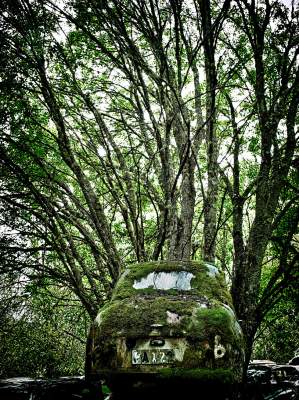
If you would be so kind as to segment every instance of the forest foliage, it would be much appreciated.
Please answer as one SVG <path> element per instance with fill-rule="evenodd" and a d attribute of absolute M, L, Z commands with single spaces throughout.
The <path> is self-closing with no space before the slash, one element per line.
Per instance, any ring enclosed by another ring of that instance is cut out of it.
<path fill-rule="evenodd" d="M 298 344 L 290 342 L 285 350 L 277 332 L 279 320 L 288 336 L 298 325 L 298 225 L 299 213 L 298 170 L 299 166 L 297 133 L 299 93 L 298 50 L 298 9 L 293 1 L 289 8 L 277 1 L 143 0 L 120 1 L 52 0 L 3 0 L 0 6 L 0 127 L 1 192 L 0 199 L 0 267 L 2 291 L 1 336 L 13 341 L 14 334 L 37 344 L 44 330 L 50 343 L 56 343 L 55 364 L 66 356 L 57 354 L 60 346 L 71 353 L 75 342 L 64 343 L 65 335 L 85 341 L 87 318 L 93 319 L 100 308 L 109 298 L 119 275 L 128 263 L 164 259 L 178 260 L 201 259 L 214 263 L 226 273 L 238 317 L 241 321 L 249 360 L 254 339 L 271 330 L 273 349 L 264 350 L 266 343 L 257 341 L 259 354 L 274 355 L 276 351 L 284 352 L 283 358 L 290 357 Z M 285 320 L 294 312 L 294 323 Z M 268 326 L 274 322 L 275 333 Z"/>

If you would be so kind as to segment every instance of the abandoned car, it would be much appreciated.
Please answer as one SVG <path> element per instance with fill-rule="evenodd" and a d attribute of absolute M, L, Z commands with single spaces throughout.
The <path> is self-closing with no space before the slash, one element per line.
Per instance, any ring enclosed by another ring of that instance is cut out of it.
<path fill-rule="evenodd" d="M 230 295 L 226 286 L 224 277 L 214 265 L 197 262 L 152 262 L 129 266 L 122 274 L 115 288 L 111 301 L 101 309 L 91 329 L 87 347 L 86 374 L 89 379 L 104 379 L 114 392 L 136 387 L 151 382 L 164 384 L 166 382 L 179 384 L 180 380 L 186 379 L 190 382 L 235 383 L 242 379 L 244 356 L 242 332 L 234 312 Z"/>
<path fill-rule="evenodd" d="M 255 398 L 256 393 L 260 394 L 259 398 L 271 400 L 277 399 L 286 400 L 293 400 L 298 399 L 299 391 L 299 374 L 296 367 L 287 365 L 277 365 L 273 362 L 265 360 L 256 360 L 250 364 L 247 371 L 247 388 L 248 398 Z"/>
<path fill-rule="evenodd" d="M 299 395 L 299 368 L 295 366 L 287 365 L 283 365 L 272 368 L 273 377 L 278 385 L 286 385 L 293 388 L 295 390 L 296 390 L 297 395 Z"/>

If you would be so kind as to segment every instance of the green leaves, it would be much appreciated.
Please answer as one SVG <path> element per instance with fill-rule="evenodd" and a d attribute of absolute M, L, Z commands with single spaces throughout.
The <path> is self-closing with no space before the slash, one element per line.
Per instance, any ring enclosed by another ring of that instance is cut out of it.
<path fill-rule="evenodd" d="M 22 376 L 41 377 L 56 377 L 70 375 L 82 375 L 84 370 L 84 363 L 86 327 L 89 322 L 72 295 L 63 289 L 53 288 L 49 290 L 34 286 L 39 284 L 34 281 L 22 288 L 28 297 L 26 301 L 17 308 L 14 314 L 2 314 L 0 333 L 0 353 L 1 357 L 0 366 L 0 377 Z M 64 305 L 67 298 L 68 306 Z"/>

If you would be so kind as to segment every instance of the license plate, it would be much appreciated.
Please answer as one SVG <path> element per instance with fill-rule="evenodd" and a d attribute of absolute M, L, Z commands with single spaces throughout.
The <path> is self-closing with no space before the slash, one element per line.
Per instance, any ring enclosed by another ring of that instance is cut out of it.
<path fill-rule="evenodd" d="M 134 365 L 147 364 L 168 364 L 173 362 L 174 360 L 174 351 L 170 349 L 163 349 L 147 350 L 149 349 L 143 350 L 139 349 L 137 350 L 133 350 L 132 353 L 132 364 Z"/>

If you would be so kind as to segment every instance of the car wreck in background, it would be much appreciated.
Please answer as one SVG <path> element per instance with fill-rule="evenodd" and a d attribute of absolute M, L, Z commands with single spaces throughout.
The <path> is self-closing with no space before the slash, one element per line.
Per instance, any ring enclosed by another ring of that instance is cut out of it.
<path fill-rule="evenodd" d="M 154 262 L 150 263 L 132 265 L 121 275 L 110 302 L 102 308 L 94 323 L 89 336 L 86 363 L 86 375 L 88 379 L 97 380 L 104 379 L 112 389 L 115 398 L 123 397 L 125 392 L 138 387 L 163 386 L 179 387 L 183 381 L 194 384 L 226 385 L 230 386 L 241 381 L 243 372 L 244 354 L 242 332 L 233 310 L 232 302 L 223 275 L 211 264 L 195 262 Z"/>
<path fill-rule="evenodd" d="M 249 399 L 256 399 L 256 395 L 259 394 L 258 398 L 268 400 L 294 400 L 299 398 L 299 372 L 298 367 L 290 365 L 278 365 L 274 362 L 266 360 L 254 360 L 249 365 L 247 372 L 247 393 Z"/>
<path fill-rule="evenodd" d="M 289 365 L 291 365 L 298 366 L 299 368 L 299 355 L 298 354 L 294 356 L 296 357 L 294 357 L 289 361 Z"/>

